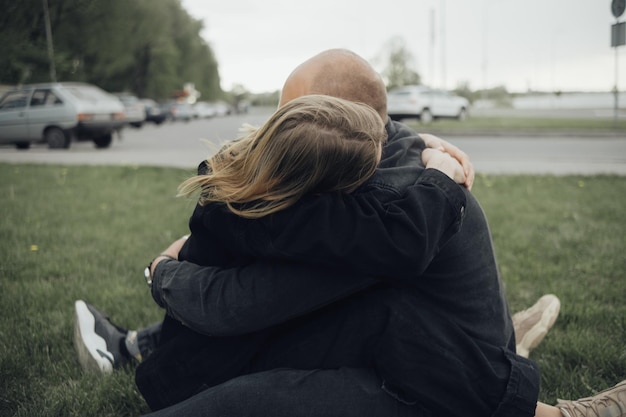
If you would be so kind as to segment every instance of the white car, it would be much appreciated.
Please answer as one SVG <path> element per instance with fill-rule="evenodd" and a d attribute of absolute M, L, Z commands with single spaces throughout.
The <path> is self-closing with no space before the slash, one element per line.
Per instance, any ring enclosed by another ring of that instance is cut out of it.
<path fill-rule="evenodd" d="M 199 102 L 194 103 L 193 107 L 194 117 L 203 119 L 206 118 L 210 118 L 216 116 L 217 110 L 215 106 L 207 102 Z"/>
<path fill-rule="evenodd" d="M 188 123 L 194 116 L 192 105 L 186 102 L 172 101 L 164 104 L 163 103 L 162 110 L 165 113 L 168 120 L 175 121 L 182 120 Z"/>
<path fill-rule="evenodd" d="M 469 109 L 469 103 L 467 99 L 453 94 L 447 91 L 433 89 L 420 85 L 412 85 L 395 88 L 388 92 L 388 98 L 387 109 L 389 117 L 393 120 L 400 120 L 406 118 L 416 118 L 420 119 L 422 123 L 430 123 L 433 119 L 440 118 L 456 118 L 463 121 L 467 118 Z"/>
<path fill-rule="evenodd" d="M 218 101 L 214 103 L 212 103 L 215 107 L 217 116 L 223 116 L 230 115 L 232 111 L 231 106 L 226 103 L 226 102 L 222 101 Z"/>
<path fill-rule="evenodd" d="M 146 119 L 146 111 L 144 103 L 135 96 L 131 94 L 125 93 L 115 93 L 115 94 L 124 106 L 124 110 L 126 122 L 131 126 L 137 128 L 141 128 L 143 124 Z"/>
<path fill-rule="evenodd" d="M 0 144 L 14 144 L 19 149 L 28 149 L 32 143 L 47 143 L 50 148 L 68 148 L 73 140 L 92 140 L 98 148 L 105 148 L 111 145 L 113 132 L 123 126 L 125 122 L 123 105 L 116 97 L 93 85 L 82 83 L 47 83 L 25 85 L 5 93 L 0 99 Z"/>

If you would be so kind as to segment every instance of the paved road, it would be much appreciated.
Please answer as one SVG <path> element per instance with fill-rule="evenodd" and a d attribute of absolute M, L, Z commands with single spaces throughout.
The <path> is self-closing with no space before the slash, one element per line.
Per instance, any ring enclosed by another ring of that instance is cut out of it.
<path fill-rule="evenodd" d="M 96 149 L 88 142 L 74 143 L 69 150 L 50 150 L 43 145 L 33 146 L 30 150 L 20 151 L 8 146 L 0 147 L 0 161 L 16 163 L 147 165 L 188 168 L 193 170 L 201 160 L 220 147 L 219 143 L 236 137 L 238 129 L 244 122 L 259 126 L 267 117 L 267 113 L 252 113 L 252 114 L 165 124 L 160 126 L 146 125 L 140 129 L 125 129 L 122 133 L 122 138 L 116 138 L 110 148 L 102 150 Z M 576 137 L 572 138 L 554 137 L 455 137 L 449 139 L 469 154 L 478 172 L 491 174 L 506 173 L 539 174 L 589 174 L 610 173 L 626 176 L 626 138 L 608 137 Z"/>

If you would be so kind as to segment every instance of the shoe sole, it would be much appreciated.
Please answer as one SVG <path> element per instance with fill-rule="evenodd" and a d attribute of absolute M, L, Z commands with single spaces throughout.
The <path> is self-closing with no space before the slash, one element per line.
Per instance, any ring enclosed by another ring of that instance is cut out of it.
<path fill-rule="evenodd" d="M 527 358 L 531 350 L 538 346 L 538 345 L 548 332 L 555 322 L 558 317 L 560 309 L 560 302 L 557 297 L 553 297 L 553 299 L 544 311 L 539 321 L 526 333 L 521 341 L 517 344 L 516 349 L 518 354 Z"/>
<path fill-rule="evenodd" d="M 81 366 L 85 371 L 107 374 L 111 373 L 113 369 L 112 363 L 113 359 L 113 355 L 108 351 L 105 340 L 95 332 L 95 318 L 88 308 L 85 302 L 79 300 L 75 302 L 74 343 L 75 349 L 78 355 L 78 359 Z"/>

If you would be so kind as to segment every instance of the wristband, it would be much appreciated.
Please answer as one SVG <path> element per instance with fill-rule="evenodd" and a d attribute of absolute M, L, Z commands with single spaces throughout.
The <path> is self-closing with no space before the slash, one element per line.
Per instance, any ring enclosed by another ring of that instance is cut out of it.
<path fill-rule="evenodd" d="M 151 269 L 152 265 L 157 258 L 163 257 L 172 260 L 177 260 L 177 258 L 175 258 L 167 254 L 163 253 L 153 258 L 153 259 L 144 270 L 144 277 L 148 286 L 151 287 L 152 283 L 152 278 Z"/>

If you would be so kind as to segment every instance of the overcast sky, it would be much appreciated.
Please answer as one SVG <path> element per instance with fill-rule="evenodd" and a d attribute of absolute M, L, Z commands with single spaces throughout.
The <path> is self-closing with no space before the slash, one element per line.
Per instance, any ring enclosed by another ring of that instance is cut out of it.
<path fill-rule="evenodd" d="M 182 0 L 182 4 L 191 16 L 204 21 L 203 36 L 212 47 L 218 61 L 223 89 L 230 90 L 234 84 L 241 84 L 248 90 L 256 93 L 278 90 L 291 70 L 304 60 L 325 49 L 340 47 L 351 49 L 371 62 L 379 72 L 383 69 L 385 46 L 394 39 L 402 39 L 414 59 L 413 68 L 419 72 L 425 84 L 452 89 L 462 82 L 468 82 L 472 89 L 504 85 L 511 91 L 543 90 L 550 91 L 609 91 L 615 85 L 615 48 L 610 47 L 610 26 L 616 22 L 610 11 L 611 0 L 310 0 Z M 626 46 L 618 47 L 619 89 L 626 90 Z"/>

